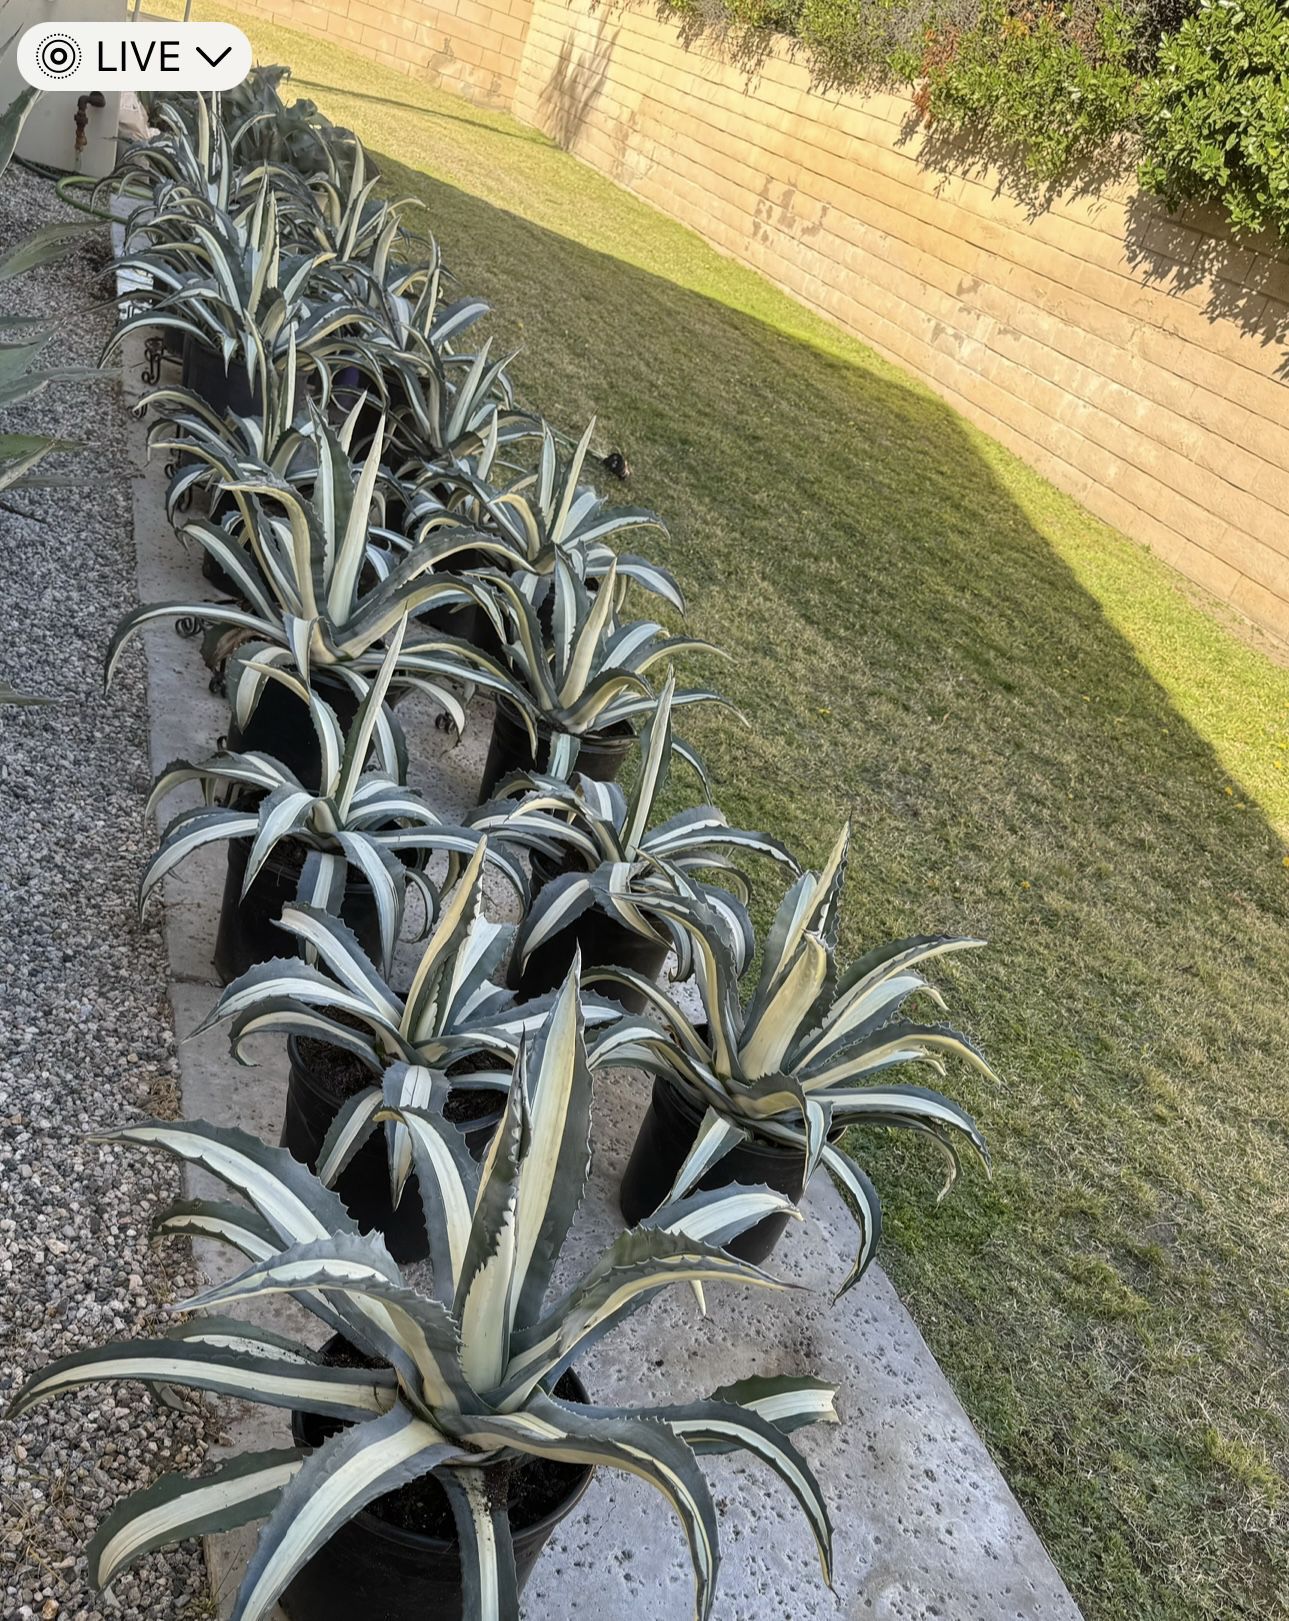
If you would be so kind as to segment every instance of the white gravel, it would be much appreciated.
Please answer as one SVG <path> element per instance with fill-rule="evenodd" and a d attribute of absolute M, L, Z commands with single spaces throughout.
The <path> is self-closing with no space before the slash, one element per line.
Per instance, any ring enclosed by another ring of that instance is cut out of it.
<path fill-rule="evenodd" d="M 87 1146 L 83 1132 L 144 1113 L 176 1114 L 177 1074 L 164 945 L 156 924 L 137 922 L 133 896 L 149 842 L 141 808 L 148 783 L 143 662 L 131 659 L 106 700 L 100 693 L 105 639 L 135 596 L 125 405 L 111 376 L 54 387 L 0 416 L 0 427 L 93 441 L 88 452 L 61 457 L 53 470 L 86 481 L 83 488 L 0 496 L 30 517 L 0 511 L 0 670 L 22 688 L 60 697 L 57 707 L 0 711 L 0 1404 L 45 1361 L 108 1338 L 151 1333 L 163 1325 L 165 1304 L 189 1292 L 194 1281 L 186 1247 L 149 1248 L 149 1221 L 179 1190 L 176 1168 L 157 1157 Z M 0 1616 L 5 1621 L 185 1620 L 210 1615 L 204 1568 L 195 1544 L 147 1559 L 121 1577 L 109 1598 L 94 1593 L 85 1579 L 83 1549 L 99 1518 L 123 1496 L 169 1470 L 193 1471 L 202 1461 L 204 1419 L 168 1411 L 137 1384 L 61 1398 L 0 1429 Z M 107 253 L 106 232 L 63 262 L 0 287 L 0 310 L 46 315 L 57 325 L 44 359 L 51 366 L 93 364 L 110 325 L 110 312 L 85 313 L 109 285 L 98 278 Z M 61 212 L 48 183 L 13 168 L 0 182 L 0 244 L 9 245 Z"/>

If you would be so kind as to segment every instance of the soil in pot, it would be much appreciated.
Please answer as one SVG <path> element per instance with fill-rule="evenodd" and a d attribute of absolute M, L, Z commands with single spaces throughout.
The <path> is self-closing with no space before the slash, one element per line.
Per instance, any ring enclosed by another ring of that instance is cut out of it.
<path fill-rule="evenodd" d="M 534 758 L 527 731 L 517 711 L 503 699 L 497 703 L 492 736 L 480 788 L 480 803 L 486 801 L 500 781 L 513 772 L 548 769 L 552 730 L 541 721 L 537 721 L 537 752 Z M 613 781 L 636 742 L 636 733 L 624 721 L 600 733 L 589 734 L 582 739 L 575 766 L 577 772 L 595 781 Z"/>
<path fill-rule="evenodd" d="M 251 846 L 250 839 L 229 840 L 227 872 L 214 951 L 214 964 L 221 983 L 226 985 L 260 961 L 292 954 L 292 937 L 276 926 L 285 905 L 295 900 L 306 851 L 296 840 L 283 840 L 264 863 L 244 898 L 241 893 Z M 341 917 L 352 928 L 370 956 L 380 957 L 379 920 L 374 896 L 364 880 L 352 875 L 347 883 L 341 907 Z"/>
<path fill-rule="evenodd" d="M 511 962 L 509 986 L 524 1001 L 562 985 L 579 948 L 584 972 L 594 968 L 617 967 L 629 969 L 655 983 L 664 967 L 670 948 L 669 940 L 658 932 L 644 937 L 608 915 L 597 906 L 591 906 L 531 954 L 521 970 L 515 960 Z M 594 986 L 597 994 L 616 1000 L 629 1012 L 642 1013 L 648 1003 L 643 993 L 605 981 Z M 531 863 L 535 894 L 563 870 L 535 851 Z"/>
<path fill-rule="evenodd" d="M 342 1526 L 291 1582 L 280 1602 L 292 1621 L 465 1621 L 454 1520 L 445 1492 L 432 1474 L 375 1500 Z M 589 1468 L 540 1459 L 525 1459 L 513 1468 L 505 1485 L 518 1580 L 522 1589 L 555 1526 L 573 1509 L 592 1478 Z M 338 1421 L 293 1413 L 291 1426 L 297 1444 L 316 1446 L 341 1427 Z M 334 1365 L 371 1365 L 342 1342 L 334 1339 L 324 1350 L 324 1358 Z M 555 1393 L 564 1399 L 585 1404 L 588 1396 L 576 1375 L 569 1370 L 558 1382 Z"/>
<path fill-rule="evenodd" d="M 332 1044 L 309 1037 L 292 1037 L 288 1043 L 290 1068 L 281 1144 L 313 1171 L 336 1114 L 353 1097 L 379 1083 L 379 1077 L 355 1055 Z M 397 1208 L 391 1204 L 386 1136 L 383 1126 L 372 1134 L 350 1162 L 334 1188 L 363 1231 L 380 1231 L 393 1257 L 400 1262 L 423 1259 L 429 1251 L 417 1178 L 410 1177 Z M 470 1152 L 479 1160 L 486 1150 L 501 1112 L 500 1094 L 464 1089 L 450 1094 L 444 1114 L 465 1132 Z M 494 1067 L 467 1060 L 450 1068 L 449 1073 L 471 1067 Z"/>
<path fill-rule="evenodd" d="M 703 1112 L 672 1082 L 660 1076 L 654 1079 L 651 1102 L 634 1145 L 621 1184 L 619 1202 L 625 1221 L 633 1227 L 653 1213 L 665 1198 L 698 1133 Z M 804 1157 L 800 1151 L 765 1142 L 747 1141 L 722 1158 L 696 1185 L 703 1190 L 736 1184 L 766 1185 L 798 1202 L 803 1192 Z M 724 1246 L 728 1253 L 758 1265 L 769 1257 L 791 1218 L 785 1214 L 767 1217 Z"/>

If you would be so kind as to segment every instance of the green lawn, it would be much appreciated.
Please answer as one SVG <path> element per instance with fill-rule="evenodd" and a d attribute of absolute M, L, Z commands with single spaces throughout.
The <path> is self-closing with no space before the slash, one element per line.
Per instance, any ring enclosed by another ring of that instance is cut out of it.
<path fill-rule="evenodd" d="M 845 816 L 854 819 L 846 945 L 932 929 L 983 934 L 990 950 L 945 971 L 952 1010 L 994 1058 L 1001 1086 L 958 1072 L 949 1087 L 978 1114 L 998 1163 L 992 1187 L 973 1175 L 939 1208 L 931 1157 L 909 1141 L 874 1140 L 868 1159 L 889 1211 L 882 1260 L 1091 1621 L 1192 1621 L 1289 1615 L 1289 1393 L 1289 1200 L 1289 871 L 1289 674 L 1137 547 L 1088 516 L 910 379 L 521 126 L 319 43 L 241 16 L 263 59 L 291 61 L 305 92 L 381 154 L 391 190 L 418 195 L 461 283 L 495 301 L 498 341 L 523 347 L 513 369 L 528 402 L 575 430 L 598 411 L 601 449 L 624 447 L 635 471 L 629 498 L 657 508 L 673 526 L 665 554 L 691 590 L 691 623 L 734 655 L 714 676 L 755 723 L 750 733 L 719 717 L 692 724 L 732 818 L 771 829 L 817 861 Z"/>

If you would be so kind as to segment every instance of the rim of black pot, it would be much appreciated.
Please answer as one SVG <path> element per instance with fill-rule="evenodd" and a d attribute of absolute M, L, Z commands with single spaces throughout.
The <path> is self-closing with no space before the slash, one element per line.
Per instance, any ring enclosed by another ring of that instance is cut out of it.
<path fill-rule="evenodd" d="M 529 855 L 530 867 L 535 878 L 540 867 L 544 873 L 543 884 L 551 882 L 560 877 L 570 875 L 586 876 L 596 870 L 581 863 L 577 851 L 570 851 L 570 857 L 579 864 L 572 866 L 558 866 L 550 864 L 559 858 L 549 858 L 540 849 L 533 849 Z M 596 896 L 589 908 L 628 932 L 643 940 L 650 936 L 627 925 L 610 913 Z M 649 923 L 649 929 L 658 944 L 667 944 L 670 950 L 672 942 L 669 935 L 658 924 Z M 576 917 L 564 927 L 574 927 L 577 921 Z"/>
<path fill-rule="evenodd" d="M 578 734 L 581 747 L 634 741 L 637 735 L 629 721 L 616 721 L 609 727 Z M 495 703 L 497 713 L 526 737 L 527 733 L 523 718 L 523 711 L 506 694 L 498 694 Z M 554 736 L 555 728 L 542 712 L 532 714 L 534 727 L 539 737 L 549 741 Z"/>
<path fill-rule="evenodd" d="M 303 863 L 296 865 L 286 858 L 277 857 L 271 852 L 262 863 L 260 871 L 269 873 L 278 878 L 298 878 L 303 869 Z M 348 864 L 345 889 L 370 893 L 370 885 L 359 869 Z M 248 860 L 254 840 L 252 835 L 240 835 L 228 843 L 245 845 Z M 283 930 L 284 951 L 283 956 L 292 954 L 285 947 L 292 937 Z"/>
<path fill-rule="evenodd" d="M 342 1103 L 347 1100 L 338 1097 L 320 1084 L 312 1069 L 300 1054 L 300 1042 L 305 1038 L 293 1032 L 287 1038 L 287 1052 L 290 1065 L 298 1074 L 301 1081 L 326 1102 Z M 449 1122 L 464 1134 L 470 1134 L 478 1130 L 495 1128 L 504 1113 L 504 1094 L 498 1093 L 499 1102 L 494 1113 L 490 1115 L 485 1114 L 464 1122 Z M 348 1049 L 334 1043 L 328 1043 L 323 1035 L 313 1035 L 306 1038 L 327 1045 L 335 1045 L 339 1051 L 348 1052 L 359 1064 L 363 1061 Z M 483 1089 L 454 1085 L 457 1079 L 445 1070 L 444 1074 L 449 1083 L 449 1090 L 478 1091 Z M 382 1077 L 374 1071 L 367 1071 L 372 1077 L 372 1087 L 380 1087 Z"/>
<path fill-rule="evenodd" d="M 444 1554 L 459 1547 L 459 1539 L 441 1539 L 393 1525 L 364 1508 L 344 1524 L 359 1528 L 365 1535 L 381 1538 L 409 1550 L 421 1550 L 428 1554 Z M 516 1537 L 528 1537 L 536 1533 L 549 1533 L 572 1512 L 589 1487 L 595 1473 L 594 1465 L 581 1465 L 582 1478 L 565 1499 L 541 1518 L 511 1532 Z M 299 1413 L 293 1410 L 291 1414 L 292 1437 L 297 1445 L 305 1445 Z M 580 1393 L 578 1405 L 589 1405 L 586 1389 L 576 1372 L 568 1369 Z"/>

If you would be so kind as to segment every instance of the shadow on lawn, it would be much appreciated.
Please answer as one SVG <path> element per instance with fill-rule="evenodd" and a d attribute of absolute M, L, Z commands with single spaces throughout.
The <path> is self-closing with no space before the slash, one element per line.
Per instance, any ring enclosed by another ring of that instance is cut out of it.
<path fill-rule="evenodd" d="M 636 473 L 629 497 L 673 521 L 664 553 L 690 591 L 692 625 L 734 655 L 711 675 L 755 723 L 749 732 L 713 715 L 691 724 L 731 819 L 779 833 L 808 860 L 819 860 L 843 817 L 854 819 L 845 944 L 936 930 L 986 935 L 990 950 L 945 973 L 955 1017 L 982 1042 L 1005 1078 L 999 1091 L 958 1069 L 947 1086 L 979 1115 L 999 1162 L 993 1187 L 970 1175 L 938 1211 L 927 1156 L 906 1142 L 876 1141 L 867 1156 L 891 1216 L 885 1261 L 1090 1618 L 1264 1617 L 1274 1610 L 1285 1501 L 1265 1487 L 1289 1451 L 1279 1354 L 1289 1335 L 1289 1302 L 1267 1281 L 1287 1274 L 1283 1189 L 1289 1182 L 1283 1070 L 1289 1035 L 1284 962 L 1289 899 L 1280 840 L 992 471 L 998 454 L 946 406 L 884 365 L 837 355 L 391 162 L 390 186 L 420 192 L 461 283 L 525 318 L 517 378 L 527 400 L 572 429 L 599 409 L 603 435 L 624 447 Z M 1074 523 L 1063 502 L 1047 501 L 1044 523 Z"/>

